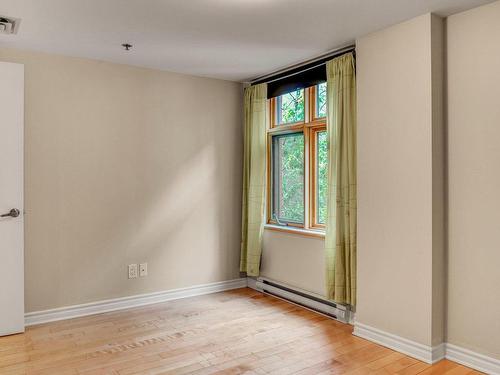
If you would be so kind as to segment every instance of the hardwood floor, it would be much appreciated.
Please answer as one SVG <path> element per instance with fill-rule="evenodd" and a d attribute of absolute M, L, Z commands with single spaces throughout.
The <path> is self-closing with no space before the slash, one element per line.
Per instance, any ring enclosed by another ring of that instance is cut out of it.
<path fill-rule="evenodd" d="M 358 375 L 369 374 L 434 375 L 438 374 L 457 375 L 479 373 L 470 369 L 446 360 L 431 366 L 363 339 L 352 336 L 352 327 L 250 289 L 232 291 L 179 300 L 138 308 L 45 324 L 28 328 L 25 334 L 0 338 L 0 375 L 31 374 L 35 375 L 72 374 L 98 375 L 163 374 L 344 374 Z"/>

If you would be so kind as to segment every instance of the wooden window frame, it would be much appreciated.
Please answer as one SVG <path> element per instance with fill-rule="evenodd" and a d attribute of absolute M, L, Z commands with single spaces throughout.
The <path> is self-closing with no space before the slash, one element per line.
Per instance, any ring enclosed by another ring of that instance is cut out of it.
<path fill-rule="evenodd" d="M 310 183 L 309 191 L 310 191 L 309 197 L 310 201 L 310 227 L 314 229 L 325 230 L 325 224 L 318 222 L 318 202 L 319 198 L 318 194 L 318 190 L 317 155 L 317 136 L 319 132 L 326 131 L 326 124 L 324 125 L 319 125 L 309 128 L 311 141 L 310 144 L 310 168 L 312 172 L 310 175 L 309 183 Z"/>
<path fill-rule="evenodd" d="M 317 222 L 317 174 L 316 147 L 317 133 L 326 130 L 326 117 L 316 118 L 316 90 L 317 86 L 313 86 L 304 89 L 304 121 L 295 123 L 285 124 L 277 124 L 277 96 L 268 100 L 268 112 L 269 116 L 268 120 L 266 156 L 267 168 L 267 192 L 266 206 L 267 228 L 282 231 L 288 231 L 307 235 L 306 231 L 310 231 L 315 236 L 324 232 L 325 225 Z M 304 137 L 304 224 L 292 223 L 288 223 L 285 225 L 279 225 L 277 221 L 272 218 L 273 209 L 272 204 L 272 140 L 273 136 L 278 135 L 288 134 L 291 133 L 303 133 Z"/>

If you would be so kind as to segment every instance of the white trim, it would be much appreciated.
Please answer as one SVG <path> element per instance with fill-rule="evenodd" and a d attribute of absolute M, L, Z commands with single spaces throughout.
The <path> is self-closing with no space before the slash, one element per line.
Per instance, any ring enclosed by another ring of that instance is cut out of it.
<path fill-rule="evenodd" d="M 351 309 L 349 316 L 349 321 L 348 323 L 353 326 L 355 325 L 356 319 L 356 315 L 355 311 L 352 311 Z"/>
<path fill-rule="evenodd" d="M 353 334 L 357 336 L 379 344 L 415 358 L 430 364 L 435 363 L 445 357 L 445 348 L 444 343 L 434 347 L 424 345 L 407 339 L 358 322 L 356 322 L 354 326 L 354 330 Z"/>
<path fill-rule="evenodd" d="M 481 354 L 472 351 L 452 344 L 446 343 L 446 358 L 450 360 L 483 372 L 494 375 L 500 375 L 500 360 Z"/>
<path fill-rule="evenodd" d="M 445 343 L 432 347 L 421 344 L 361 323 L 355 322 L 353 334 L 357 336 L 379 344 L 428 363 L 435 363 L 444 358 L 461 364 L 468 367 L 493 375 L 500 375 L 500 359 L 493 358 L 449 343 Z"/>
<path fill-rule="evenodd" d="M 264 229 L 272 230 L 276 229 L 281 231 L 281 233 L 286 233 L 298 235 L 312 235 L 318 238 L 319 239 L 324 239 L 325 237 L 325 231 L 323 230 L 306 229 L 290 226 L 279 225 L 271 224 L 264 224 Z"/>
<path fill-rule="evenodd" d="M 432 347 L 431 352 L 431 357 L 433 360 L 432 364 L 433 363 L 435 363 L 441 360 L 446 358 L 446 344 L 444 343 L 442 343 Z"/>
<path fill-rule="evenodd" d="M 257 285 L 257 279 L 253 277 L 247 277 L 247 287 L 248 287 L 257 291 L 262 292 L 263 290 L 258 288 Z"/>
<path fill-rule="evenodd" d="M 194 286 L 151 293 L 137 295 L 94 302 L 40 311 L 30 312 L 25 314 L 25 325 L 28 326 L 49 322 L 73 318 L 113 311 L 125 309 L 179 299 L 189 297 L 219 292 L 234 289 L 247 287 L 247 278 L 237 279 Z"/>

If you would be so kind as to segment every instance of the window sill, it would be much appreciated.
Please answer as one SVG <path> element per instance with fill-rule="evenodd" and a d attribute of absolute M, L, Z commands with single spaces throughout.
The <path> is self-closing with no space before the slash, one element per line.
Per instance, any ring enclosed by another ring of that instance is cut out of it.
<path fill-rule="evenodd" d="M 268 230 L 277 231 L 295 234 L 304 236 L 320 238 L 325 238 L 325 231 L 306 229 L 288 226 L 283 226 L 271 224 L 265 224 L 263 229 Z"/>

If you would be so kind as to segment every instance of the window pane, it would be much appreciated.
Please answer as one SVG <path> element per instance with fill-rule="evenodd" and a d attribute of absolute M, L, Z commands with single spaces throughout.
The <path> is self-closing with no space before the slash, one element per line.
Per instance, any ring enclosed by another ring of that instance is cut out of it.
<path fill-rule="evenodd" d="M 304 219 L 304 137 L 303 133 L 294 133 L 273 137 L 273 210 L 274 218 L 282 222 L 290 222 L 303 223 Z"/>
<path fill-rule="evenodd" d="M 326 89 L 327 85 L 326 82 L 320 84 L 316 86 L 316 117 L 318 118 L 327 116 L 326 115 Z"/>
<path fill-rule="evenodd" d="M 282 95 L 277 98 L 277 124 L 286 124 L 291 123 L 300 122 L 304 121 L 304 89 L 300 89 L 295 91 Z"/>
<path fill-rule="evenodd" d="M 317 205 L 317 222 L 321 224 L 326 224 L 327 198 L 327 178 L 328 146 L 327 131 L 316 132 L 317 136 L 317 148 L 316 163 L 317 171 L 316 169 L 317 181 L 317 195 L 316 199 Z"/>

